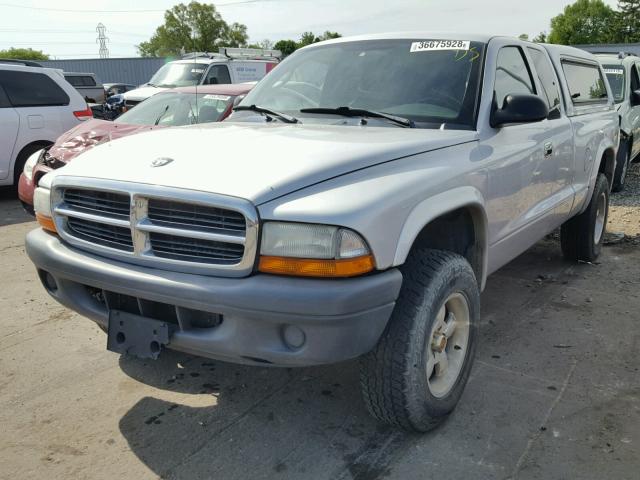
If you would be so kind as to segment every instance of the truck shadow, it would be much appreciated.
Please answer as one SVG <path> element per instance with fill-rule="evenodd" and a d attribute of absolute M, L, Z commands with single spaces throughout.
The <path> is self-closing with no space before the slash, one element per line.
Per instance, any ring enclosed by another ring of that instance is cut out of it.
<path fill-rule="evenodd" d="M 335 469 L 327 478 L 346 478 L 374 479 L 387 472 L 394 457 L 404 449 L 412 436 L 378 424 L 367 414 L 360 398 L 356 362 L 348 362 L 335 366 L 293 369 L 241 366 L 165 351 L 156 363 L 120 356 L 120 367 L 129 377 L 161 390 L 157 396 L 141 398 L 121 419 L 118 427 L 135 455 L 155 473 L 163 478 L 271 478 L 299 478 L 319 454 Z M 251 475 L 253 463 L 260 474 Z"/>
<path fill-rule="evenodd" d="M 129 377 L 152 388 L 152 394 L 142 398 L 120 418 L 119 429 L 134 454 L 153 472 L 163 478 L 222 478 L 226 479 L 269 478 L 347 478 L 371 480 L 402 471 L 399 466 L 417 451 L 424 468 L 446 471 L 450 467 L 441 459 L 453 456 L 459 459 L 456 472 L 468 473 L 488 451 L 487 439 L 522 432 L 508 447 L 495 449 L 491 475 L 508 472 L 526 444 L 528 433 L 539 428 L 530 413 L 544 410 L 553 397 L 547 388 L 547 380 L 521 375 L 500 365 L 533 373 L 541 367 L 532 358 L 543 364 L 553 357 L 556 367 L 544 374 L 551 378 L 559 375 L 557 365 L 563 362 L 562 351 L 552 347 L 555 337 L 539 342 L 529 340 L 545 333 L 540 327 L 541 308 L 577 277 L 588 272 L 587 267 L 563 262 L 557 241 L 546 239 L 491 277 L 483 297 L 481 334 L 476 363 L 461 403 L 449 419 L 438 429 L 426 435 L 412 435 L 381 425 L 368 415 L 360 396 L 357 360 L 330 366 L 294 369 L 241 366 L 165 351 L 157 361 L 143 361 L 122 356 L 119 367 Z M 506 344 L 518 351 L 518 355 L 508 356 Z M 512 405 L 511 413 L 506 413 L 504 405 Z"/>

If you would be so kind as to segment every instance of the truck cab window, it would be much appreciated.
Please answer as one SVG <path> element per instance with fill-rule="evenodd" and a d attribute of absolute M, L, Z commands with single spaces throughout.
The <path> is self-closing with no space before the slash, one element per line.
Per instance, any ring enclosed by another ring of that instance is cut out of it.
<path fill-rule="evenodd" d="M 607 103 L 607 92 L 604 81 L 597 66 L 590 64 L 564 61 L 562 64 L 570 92 L 571 98 L 574 104 Z"/>
<path fill-rule="evenodd" d="M 497 59 L 495 83 L 494 89 L 496 102 L 500 108 L 506 96 L 513 94 L 535 94 L 533 83 L 529 69 L 519 47 L 504 47 L 499 51 Z"/>
<path fill-rule="evenodd" d="M 557 78 L 549 59 L 543 52 L 535 48 L 527 47 L 536 72 L 542 86 L 542 98 L 547 101 L 549 109 L 549 118 L 555 118 L 559 117 L 560 111 L 560 95 Z"/>
<path fill-rule="evenodd" d="M 223 65 L 214 65 L 208 71 L 205 79 L 204 84 L 230 84 L 231 82 L 229 72 L 227 67 Z"/>

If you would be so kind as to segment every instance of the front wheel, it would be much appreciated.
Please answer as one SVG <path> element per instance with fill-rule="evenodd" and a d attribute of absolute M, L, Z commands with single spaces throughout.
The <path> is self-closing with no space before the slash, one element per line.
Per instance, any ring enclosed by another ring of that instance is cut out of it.
<path fill-rule="evenodd" d="M 564 223 L 561 228 L 561 247 L 565 258 L 569 260 L 591 262 L 597 259 L 601 252 L 603 239 L 607 223 L 609 203 L 609 184 L 605 174 L 599 174 L 595 186 L 590 202 L 585 211 Z"/>
<path fill-rule="evenodd" d="M 411 431 L 423 432 L 434 428 L 451 413 L 460 399 L 470 373 L 476 348 L 480 310 L 479 289 L 473 270 L 467 261 L 459 255 L 449 252 L 425 249 L 413 251 L 402 268 L 403 285 L 389 324 L 375 348 L 361 359 L 361 383 L 364 401 L 370 413 L 381 421 Z"/>

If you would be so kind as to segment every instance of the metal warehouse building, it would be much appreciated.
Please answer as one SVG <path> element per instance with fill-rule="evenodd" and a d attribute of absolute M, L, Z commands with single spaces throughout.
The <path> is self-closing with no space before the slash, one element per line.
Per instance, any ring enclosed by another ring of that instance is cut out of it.
<path fill-rule="evenodd" d="M 135 58 L 82 59 L 80 59 L 37 61 L 45 67 L 57 68 L 69 72 L 74 72 L 95 73 L 100 81 L 104 83 L 124 83 L 138 85 L 147 82 L 156 71 L 170 59 L 152 57 L 139 57 Z"/>
<path fill-rule="evenodd" d="M 635 55 L 640 56 L 640 43 L 628 43 L 624 44 L 595 44 L 575 45 L 573 46 L 593 53 L 617 53 L 621 52 L 630 53 Z"/>

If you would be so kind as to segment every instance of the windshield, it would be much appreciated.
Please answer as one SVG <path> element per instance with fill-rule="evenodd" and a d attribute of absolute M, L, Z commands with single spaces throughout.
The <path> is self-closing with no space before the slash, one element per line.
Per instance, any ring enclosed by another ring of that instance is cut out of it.
<path fill-rule="evenodd" d="M 620 65 L 604 65 L 604 70 L 610 85 L 614 98 L 615 103 L 619 103 L 624 100 L 625 84 L 625 75 L 624 68 Z"/>
<path fill-rule="evenodd" d="M 159 93 L 142 102 L 116 119 L 116 123 L 142 125 L 180 126 L 198 123 L 204 123 L 220 121 L 233 101 L 234 96 L 207 94 L 198 94 L 175 92 L 169 93 Z"/>
<path fill-rule="evenodd" d="M 327 116 L 302 112 L 301 109 L 346 107 L 381 112 L 410 119 L 420 128 L 444 128 L 473 129 L 474 125 L 484 44 L 462 40 L 371 40 L 366 41 L 338 43 L 302 50 L 290 56 L 260 82 L 247 96 L 241 104 L 246 106 L 255 105 L 292 115 L 305 121 L 322 117 L 326 121 Z M 255 114 L 239 112 L 233 116 L 237 119 Z M 376 120 L 376 125 L 384 125 Z"/>
<path fill-rule="evenodd" d="M 149 83 L 159 87 L 165 87 L 169 88 L 198 85 L 207 65 L 195 63 L 168 63 L 159 69 L 150 80 Z"/>

